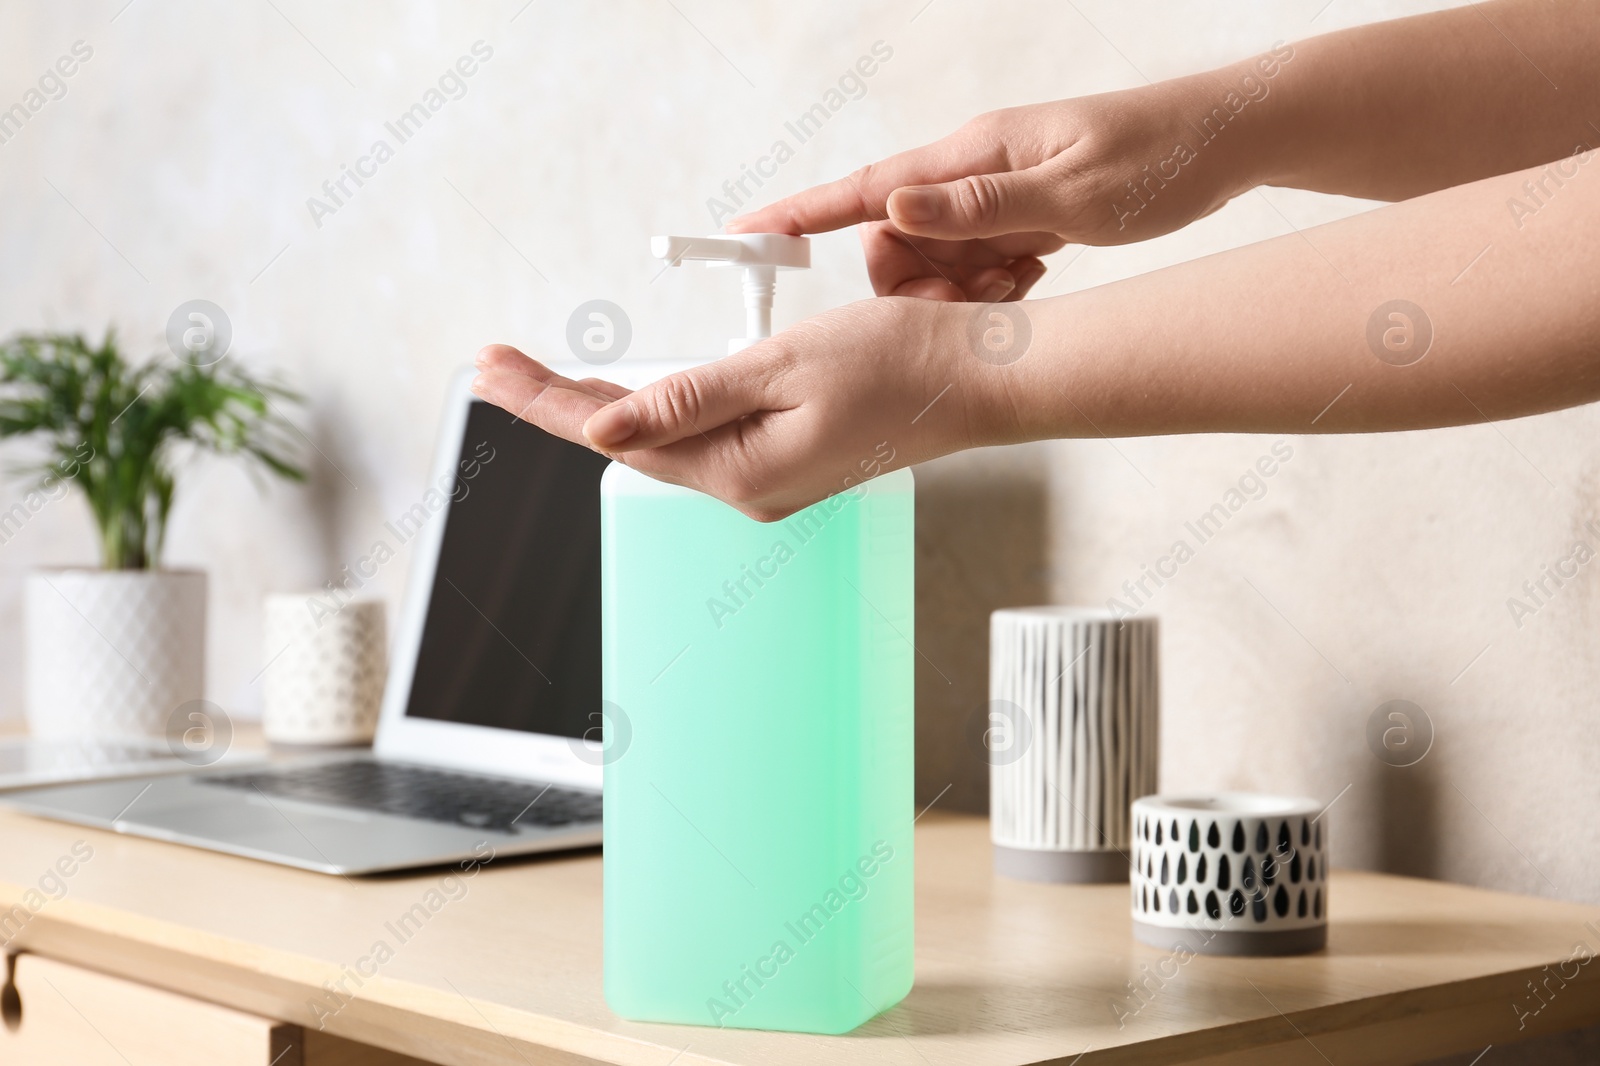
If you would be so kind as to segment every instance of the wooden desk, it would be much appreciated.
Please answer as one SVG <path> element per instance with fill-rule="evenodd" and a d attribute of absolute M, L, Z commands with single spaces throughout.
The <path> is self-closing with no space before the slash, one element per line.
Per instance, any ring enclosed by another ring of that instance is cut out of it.
<path fill-rule="evenodd" d="M 1131 941 L 1125 888 L 1043 886 L 999 880 L 990 871 L 986 821 L 931 812 L 918 825 L 917 985 L 905 1002 L 846 1037 L 822 1037 L 638 1024 L 614 1017 L 601 1000 L 601 867 L 597 856 L 492 862 L 402 944 L 385 927 L 440 885 L 441 873 L 351 881 L 0 813 L 0 912 L 10 907 L 80 839 L 94 850 L 66 882 L 66 894 L 41 906 L 10 945 L 273 1019 L 315 1028 L 319 1004 L 338 1005 L 322 986 L 343 980 L 355 995 L 326 1021 L 326 1032 L 450 1066 L 605 1063 L 659 1066 L 711 1063 L 813 1064 L 1212 1063 L 1399 1064 L 1600 1021 L 1600 964 L 1568 965 L 1566 983 L 1540 968 L 1570 959 L 1577 943 L 1600 955 L 1600 909 L 1370 873 L 1336 873 L 1331 887 L 1331 947 L 1316 956 L 1274 960 L 1175 958 Z M 349 975 L 380 939 L 394 946 L 394 956 L 357 986 Z M 1545 982 L 1544 1008 L 1519 1032 L 1514 1004 L 1532 1011 L 1529 981 Z M 1143 1006 L 1127 987 L 1157 973 Z"/>

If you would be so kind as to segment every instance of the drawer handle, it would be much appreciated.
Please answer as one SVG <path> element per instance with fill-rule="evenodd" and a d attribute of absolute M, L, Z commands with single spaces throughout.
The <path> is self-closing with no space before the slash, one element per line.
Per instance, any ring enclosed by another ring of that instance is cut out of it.
<path fill-rule="evenodd" d="M 3 987 L 0 987 L 0 1020 L 8 1031 L 15 1032 L 20 1027 L 22 1016 L 22 1005 L 19 992 L 15 984 L 14 976 L 17 954 L 10 953 L 5 956 L 5 979 Z"/>

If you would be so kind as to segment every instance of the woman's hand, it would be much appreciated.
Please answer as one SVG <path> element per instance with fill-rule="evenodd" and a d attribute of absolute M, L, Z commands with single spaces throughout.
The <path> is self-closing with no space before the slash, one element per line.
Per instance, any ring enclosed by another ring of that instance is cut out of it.
<path fill-rule="evenodd" d="M 730 232 L 820 233 L 859 223 L 871 281 L 877 294 L 984 303 L 1020 299 L 1047 271 L 1040 258 L 1069 244 L 1115 245 L 1134 242 L 1170 232 L 1208 214 L 1255 184 L 1261 138 L 1253 135 L 1271 94 L 1257 64 L 1276 62 L 1267 55 L 1240 66 L 1136 89 L 993 112 L 976 117 L 947 138 L 865 167 L 843 179 L 812 188 L 729 222 Z M 1235 114 L 1222 110 L 1227 127 L 1209 142 L 1200 130 L 1231 93 L 1234 100 L 1254 100 Z"/>
<path fill-rule="evenodd" d="M 634 392 L 594 379 L 573 382 L 509 347 L 495 344 L 480 351 L 473 392 L 549 432 L 597 450 L 652 477 L 701 490 L 762 521 L 773 521 L 876 475 L 960 449 L 1008 440 L 1014 426 L 1002 381 L 1006 369 L 982 361 L 966 346 L 966 323 L 975 310 L 910 299 L 875 299 L 847 305 L 819 315 L 733 356 L 672 375 Z"/>

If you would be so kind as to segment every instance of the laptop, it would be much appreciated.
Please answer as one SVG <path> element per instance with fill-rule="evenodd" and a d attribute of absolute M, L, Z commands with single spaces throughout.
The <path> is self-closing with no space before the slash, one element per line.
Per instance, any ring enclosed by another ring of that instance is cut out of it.
<path fill-rule="evenodd" d="M 431 477 L 418 500 L 374 532 L 373 548 L 351 572 L 370 571 L 381 554 L 410 545 L 412 565 L 373 748 L 258 764 L 31 789 L 0 795 L 0 803 L 46 817 L 330 873 L 372 873 L 516 854 L 596 846 L 601 842 L 602 746 L 599 481 L 608 459 L 549 435 L 470 394 L 471 371 L 451 383 Z M 634 387 L 677 368 L 663 364 L 636 365 L 610 379 Z M 582 365 L 558 371 L 578 378 L 593 372 Z"/>

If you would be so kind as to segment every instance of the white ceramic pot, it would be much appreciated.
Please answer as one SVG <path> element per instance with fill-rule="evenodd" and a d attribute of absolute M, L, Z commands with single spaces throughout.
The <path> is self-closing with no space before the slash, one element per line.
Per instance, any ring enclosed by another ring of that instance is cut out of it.
<path fill-rule="evenodd" d="M 327 593 L 277 594 L 265 598 L 262 733 L 273 744 L 338 746 L 369 743 L 373 738 L 381 704 L 386 673 L 385 605 L 380 601 L 355 601 L 331 608 Z"/>
<path fill-rule="evenodd" d="M 206 575 L 197 571 L 109 571 L 93 569 L 40 570 L 29 575 L 26 588 L 27 721 L 33 736 L 56 739 L 164 735 L 171 716 L 185 703 L 203 698 L 205 678 Z"/>
<path fill-rule="evenodd" d="M 1320 803 L 1314 799 L 1238 793 L 1219 793 L 1193 796 L 1147 796 L 1133 802 L 1132 913 L 1135 939 L 1163 950 L 1185 947 L 1193 953 L 1232 955 L 1283 955 L 1319 950 L 1327 941 L 1328 846 Z"/>
<path fill-rule="evenodd" d="M 996 872 L 1023 880 L 1080 883 L 1124 881 L 1128 878 L 1129 804 L 1157 788 L 1159 715 L 1159 626 L 1155 616 L 1119 617 L 1102 608 L 1032 607 L 998 610 L 991 615 L 990 698 L 985 736 L 990 766 L 990 815 Z"/>

